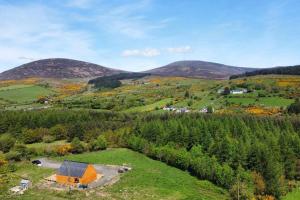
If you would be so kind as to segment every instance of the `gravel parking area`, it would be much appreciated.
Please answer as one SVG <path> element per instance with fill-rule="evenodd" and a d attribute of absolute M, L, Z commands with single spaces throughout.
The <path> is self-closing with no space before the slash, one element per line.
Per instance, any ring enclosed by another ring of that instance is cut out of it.
<path fill-rule="evenodd" d="M 102 178 L 97 181 L 95 181 L 89 185 L 89 188 L 101 187 L 102 186 L 112 184 L 118 180 L 119 178 L 119 174 L 118 170 L 123 167 L 122 166 L 104 165 L 97 164 L 93 164 L 98 174 L 102 174 Z M 41 158 L 37 160 L 40 160 L 41 162 L 41 167 L 56 169 L 58 169 L 62 163 L 62 162 L 55 161 L 45 158 Z"/>

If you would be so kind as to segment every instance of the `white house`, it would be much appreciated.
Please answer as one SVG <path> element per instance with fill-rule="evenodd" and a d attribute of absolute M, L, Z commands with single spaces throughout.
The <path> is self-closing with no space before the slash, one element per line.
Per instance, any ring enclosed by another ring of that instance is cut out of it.
<path fill-rule="evenodd" d="M 231 90 L 230 93 L 233 94 L 242 94 L 247 93 L 247 89 L 238 89 L 236 90 Z"/>

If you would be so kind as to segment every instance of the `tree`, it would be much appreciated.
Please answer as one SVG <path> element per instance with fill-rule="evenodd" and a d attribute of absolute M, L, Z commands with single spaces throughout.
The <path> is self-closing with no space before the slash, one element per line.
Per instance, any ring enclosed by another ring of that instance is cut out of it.
<path fill-rule="evenodd" d="M 255 189 L 254 187 L 254 193 L 258 195 L 264 195 L 265 193 L 266 187 L 264 179 L 260 173 L 253 171 L 255 172 L 252 172 L 253 181 Z"/>
<path fill-rule="evenodd" d="M 214 109 L 211 105 L 207 107 L 207 113 L 213 113 L 214 111 Z"/>
<path fill-rule="evenodd" d="M 230 88 L 229 87 L 225 87 L 223 93 L 223 95 L 229 95 L 230 93 Z"/>
<path fill-rule="evenodd" d="M 0 151 L 3 151 L 5 153 L 10 151 L 10 150 L 14 145 L 16 140 L 11 135 L 7 134 L 4 134 L 0 136 Z"/>
<path fill-rule="evenodd" d="M 101 135 L 95 140 L 91 141 L 89 147 L 90 145 L 89 149 L 93 151 L 101 150 L 105 150 L 107 147 L 107 143 L 106 138 L 102 135 Z"/>
<path fill-rule="evenodd" d="M 56 125 L 51 128 L 50 129 L 50 134 L 55 137 L 56 140 L 59 140 L 66 139 L 67 135 L 67 130 L 65 126 L 61 124 L 58 124 Z"/>
<path fill-rule="evenodd" d="M 76 154 L 84 152 L 84 147 L 82 143 L 79 139 L 80 138 L 75 137 L 72 141 L 71 143 L 72 153 L 75 153 Z"/>
<path fill-rule="evenodd" d="M 29 144 L 37 142 L 41 142 L 44 136 L 49 135 L 50 135 L 49 129 L 43 128 L 39 128 L 35 129 L 23 129 L 22 133 L 23 137 L 23 139 L 24 143 Z"/>
<path fill-rule="evenodd" d="M 185 98 L 189 98 L 190 96 L 190 94 L 188 90 L 186 90 L 184 96 Z"/>
<path fill-rule="evenodd" d="M 95 141 L 95 138 L 97 138 L 101 132 L 101 130 L 97 128 L 95 129 L 88 130 L 84 132 L 84 141 L 86 142 Z"/>
<path fill-rule="evenodd" d="M 83 140 L 84 130 L 83 125 L 80 123 L 75 123 L 75 124 L 71 126 L 68 132 L 68 138 L 67 136 L 68 141 L 71 141 L 76 137 L 81 140 Z"/>
<path fill-rule="evenodd" d="M 300 114 L 300 101 L 298 98 L 296 101 L 289 106 L 287 110 L 288 112 L 289 113 Z"/>

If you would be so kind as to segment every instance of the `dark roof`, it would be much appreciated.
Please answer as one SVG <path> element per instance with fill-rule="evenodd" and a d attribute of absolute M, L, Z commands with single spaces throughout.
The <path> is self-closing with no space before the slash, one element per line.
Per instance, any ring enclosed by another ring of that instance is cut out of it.
<path fill-rule="evenodd" d="M 69 176 L 73 177 L 77 177 L 81 178 L 84 174 L 88 166 L 88 164 L 86 163 L 71 161 L 65 160 L 60 167 L 57 172 L 58 175 Z"/>

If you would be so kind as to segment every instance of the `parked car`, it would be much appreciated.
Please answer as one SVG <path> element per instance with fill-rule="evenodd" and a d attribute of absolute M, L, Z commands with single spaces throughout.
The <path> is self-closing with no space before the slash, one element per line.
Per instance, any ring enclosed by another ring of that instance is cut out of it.
<path fill-rule="evenodd" d="M 39 166 L 42 166 L 42 162 L 39 160 L 34 160 L 33 159 L 32 164 Z"/>

